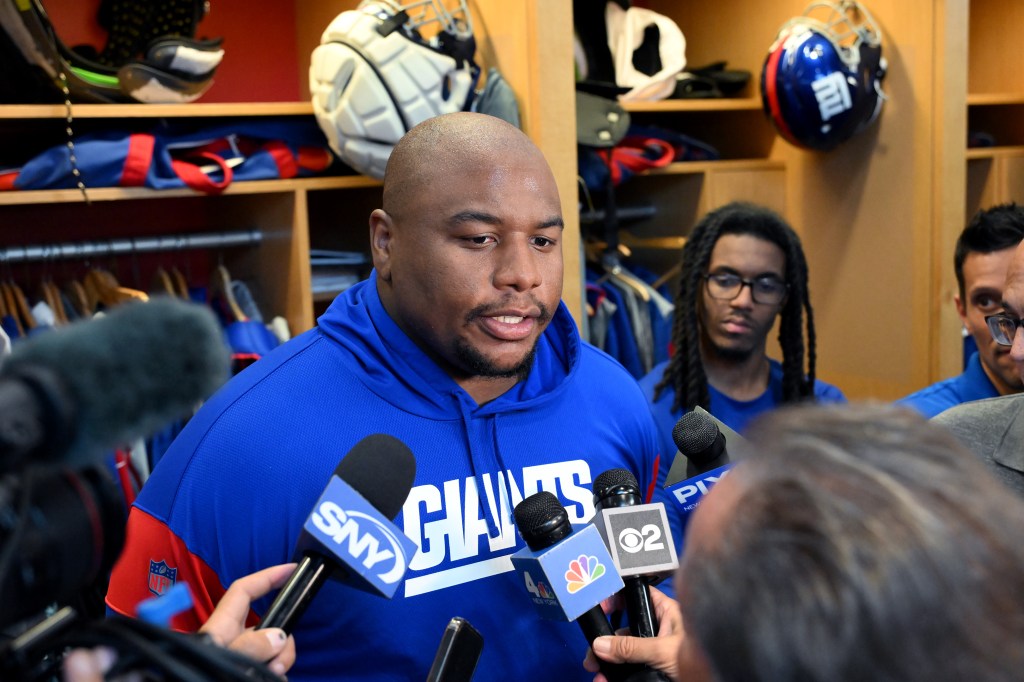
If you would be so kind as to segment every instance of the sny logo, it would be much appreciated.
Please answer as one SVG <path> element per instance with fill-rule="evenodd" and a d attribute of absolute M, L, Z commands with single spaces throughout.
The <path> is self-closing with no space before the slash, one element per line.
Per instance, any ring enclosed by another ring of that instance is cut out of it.
<path fill-rule="evenodd" d="M 571 562 L 565 576 L 569 593 L 574 594 L 586 586 L 601 577 L 605 573 L 605 569 L 595 556 L 580 555 L 579 557 Z"/>
<path fill-rule="evenodd" d="M 359 511 L 351 510 L 347 512 L 332 501 L 324 501 L 310 517 L 315 527 L 326 535 L 353 559 L 360 561 L 365 568 L 372 569 L 380 563 L 393 558 L 393 565 L 389 571 L 377 573 L 377 578 L 383 583 L 394 584 L 404 575 L 407 563 L 404 551 L 393 530 L 372 516 Z M 381 550 L 382 541 L 387 545 Z M 385 563 L 378 571 L 387 566 Z"/>

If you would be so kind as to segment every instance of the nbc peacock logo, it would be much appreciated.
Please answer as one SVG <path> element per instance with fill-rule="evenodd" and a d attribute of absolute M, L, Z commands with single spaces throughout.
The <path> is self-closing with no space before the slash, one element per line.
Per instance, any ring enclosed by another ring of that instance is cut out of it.
<path fill-rule="evenodd" d="M 567 583 L 567 589 L 570 594 L 574 594 L 586 586 L 601 577 L 605 572 L 605 567 L 601 564 L 595 556 L 580 555 L 579 557 L 571 562 L 565 576 Z"/>

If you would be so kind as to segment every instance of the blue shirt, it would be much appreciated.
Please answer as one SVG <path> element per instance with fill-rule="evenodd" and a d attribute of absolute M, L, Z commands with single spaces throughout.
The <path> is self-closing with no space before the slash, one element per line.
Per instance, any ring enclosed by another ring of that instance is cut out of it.
<path fill-rule="evenodd" d="M 731 398 L 709 385 L 710 403 L 708 411 L 735 431 L 742 433 L 752 419 L 783 403 L 782 380 L 782 365 L 778 361 L 769 360 L 770 368 L 768 385 L 764 393 L 751 401 L 742 401 Z M 682 414 L 684 410 L 672 410 L 675 394 L 674 389 L 668 386 L 657 401 L 653 401 L 654 387 L 661 379 L 668 360 L 654 367 L 652 371 L 640 380 L 640 384 L 649 402 L 658 428 L 663 452 L 678 452 L 671 433 Z M 814 389 L 815 398 L 822 403 L 842 403 L 847 401 L 840 388 L 816 379 Z"/>
<path fill-rule="evenodd" d="M 480 406 L 405 334 L 382 307 L 374 276 L 339 295 L 314 328 L 279 347 L 233 378 L 188 424 L 146 482 L 132 512 L 128 545 L 116 570 L 108 603 L 117 612 L 131 612 L 130 588 L 145 593 L 151 562 L 164 559 L 199 597 L 244 575 L 290 559 L 305 520 L 340 459 L 358 440 L 371 433 L 392 434 L 407 443 L 417 460 L 415 483 L 395 524 L 420 547 L 398 592 L 390 601 L 330 581 L 324 586 L 294 630 L 298 657 L 289 680 L 425 680 L 446 624 L 453 615 L 465 617 L 484 637 L 486 643 L 476 673 L 476 680 L 591 680 L 581 664 L 588 644 L 575 623 L 541 620 L 509 557 L 524 545 L 511 516 L 515 504 L 539 490 L 549 490 L 561 499 L 572 523 L 585 523 L 593 514 L 592 481 L 605 470 L 624 467 L 635 475 L 642 489 L 664 503 L 664 468 L 656 479 L 658 437 L 650 413 L 634 378 L 607 354 L 580 340 L 573 320 L 562 304 L 539 340 L 531 374 L 499 398 Z M 271 601 L 263 597 L 253 607 L 262 614 Z"/>
<path fill-rule="evenodd" d="M 974 352 L 969 358 L 965 371 L 960 375 L 935 383 L 896 401 L 897 404 L 911 407 L 922 413 L 926 417 L 930 418 L 956 405 L 966 402 L 995 397 L 1000 395 L 985 372 L 978 353 Z"/>

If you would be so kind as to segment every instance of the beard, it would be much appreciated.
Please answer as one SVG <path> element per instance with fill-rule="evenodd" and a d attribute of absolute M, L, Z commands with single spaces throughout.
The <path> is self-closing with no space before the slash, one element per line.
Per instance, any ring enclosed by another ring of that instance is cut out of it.
<path fill-rule="evenodd" d="M 513 378 L 519 380 L 527 379 L 536 355 L 537 341 L 519 362 L 510 367 L 503 367 L 496 364 L 472 346 L 459 338 L 455 343 L 454 349 L 455 357 L 461 368 L 471 376 L 496 379 L 502 379 Z M 500 304 L 480 305 L 470 311 L 466 318 L 467 325 L 477 317 L 484 315 L 496 309 L 500 309 Z M 541 311 L 536 321 L 543 330 L 553 315 L 546 305 L 533 298 L 532 302 Z"/>
<path fill-rule="evenodd" d="M 460 341 L 455 344 L 455 355 L 460 365 L 469 375 L 487 378 L 497 379 L 514 378 L 520 381 L 528 377 L 536 355 L 536 343 L 532 346 L 527 354 L 517 363 L 510 367 L 500 367 L 467 343 Z"/>

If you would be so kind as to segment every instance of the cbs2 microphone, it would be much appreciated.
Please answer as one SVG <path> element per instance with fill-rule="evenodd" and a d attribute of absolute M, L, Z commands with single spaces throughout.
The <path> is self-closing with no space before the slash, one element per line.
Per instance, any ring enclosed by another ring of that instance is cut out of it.
<path fill-rule="evenodd" d="M 597 528 L 610 553 L 616 568 L 624 583 L 623 595 L 625 600 L 631 634 L 638 637 L 656 637 L 658 628 L 657 617 L 652 604 L 648 586 L 671 574 L 678 566 L 678 559 L 664 503 L 643 504 L 636 478 L 629 470 L 619 468 L 606 471 L 596 478 L 593 488 L 596 513 L 592 522 Z"/>

